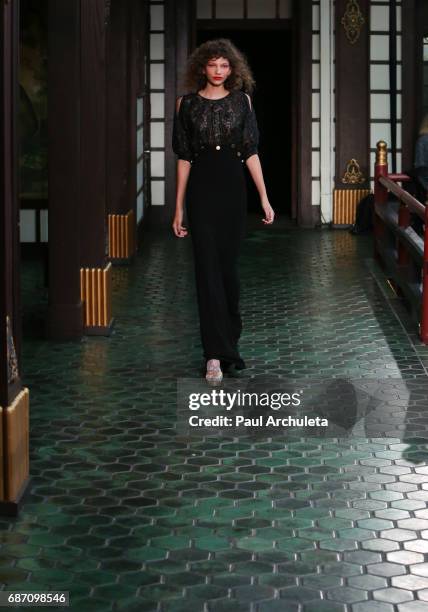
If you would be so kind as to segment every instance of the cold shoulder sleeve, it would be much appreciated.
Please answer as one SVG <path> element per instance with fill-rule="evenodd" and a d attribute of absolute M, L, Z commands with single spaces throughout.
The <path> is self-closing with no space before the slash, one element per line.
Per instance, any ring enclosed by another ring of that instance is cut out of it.
<path fill-rule="evenodd" d="M 243 138 L 243 159 L 246 160 L 251 156 L 258 153 L 259 133 L 255 111 L 251 102 L 251 109 L 250 106 L 250 99 L 245 94 L 246 112 L 244 121 Z"/>
<path fill-rule="evenodd" d="M 177 111 L 178 102 L 177 101 L 173 124 L 172 145 L 173 151 L 177 154 L 179 159 L 186 160 L 190 162 L 192 161 L 192 154 L 189 136 L 184 114 L 184 109 L 183 98 Z"/>

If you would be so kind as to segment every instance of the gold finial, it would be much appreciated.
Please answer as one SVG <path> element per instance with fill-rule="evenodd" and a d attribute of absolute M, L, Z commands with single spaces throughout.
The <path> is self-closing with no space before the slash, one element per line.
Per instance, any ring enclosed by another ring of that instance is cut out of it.
<path fill-rule="evenodd" d="M 376 160 L 376 164 L 382 166 L 386 166 L 387 164 L 387 155 L 388 151 L 387 149 L 387 145 L 385 141 L 379 141 L 377 144 Z"/>

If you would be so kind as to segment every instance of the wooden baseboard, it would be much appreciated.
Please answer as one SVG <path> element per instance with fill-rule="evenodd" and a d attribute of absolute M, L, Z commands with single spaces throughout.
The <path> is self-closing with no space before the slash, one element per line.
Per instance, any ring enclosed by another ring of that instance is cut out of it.
<path fill-rule="evenodd" d="M 4 506 L 12 506 L 16 505 L 29 479 L 29 388 L 23 388 L 17 395 L 10 405 L 6 407 L 1 407 L 1 426 L 2 430 L 1 441 L 1 451 L 2 463 L 0 489 L 0 500 Z"/>
<path fill-rule="evenodd" d="M 81 299 L 83 304 L 84 316 L 84 333 L 90 333 L 91 328 L 96 328 L 98 335 L 103 328 L 108 335 L 112 324 L 111 303 L 111 285 L 112 265 L 109 261 L 105 268 L 81 268 L 80 272 L 81 286 Z"/>
<path fill-rule="evenodd" d="M 136 246 L 136 234 L 135 215 L 132 209 L 127 214 L 108 214 L 108 255 L 110 259 L 126 260 L 132 258 L 135 252 Z"/>

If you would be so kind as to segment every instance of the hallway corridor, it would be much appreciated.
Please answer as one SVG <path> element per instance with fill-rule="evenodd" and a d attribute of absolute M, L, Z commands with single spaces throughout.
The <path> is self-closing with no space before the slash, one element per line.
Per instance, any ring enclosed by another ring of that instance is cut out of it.
<path fill-rule="evenodd" d="M 428 348 L 418 343 L 416 331 L 372 260 L 372 236 L 351 236 L 348 232 L 274 227 L 255 229 L 250 226 L 241 258 L 241 288 L 244 331 L 239 348 L 249 368 L 237 374 L 240 378 L 261 377 L 388 379 L 408 393 L 392 395 L 382 414 L 382 436 L 365 436 L 361 422 L 344 438 L 284 436 L 275 438 L 182 436 L 175 433 L 177 378 L 198 377 L 202 366 L 190 239 L 178 240 L 171 234 L 147 232 L 134 266 L 113 269 L 113 311 L 117 318 L 112 337 L 86 337 L 80 342 L 59 343 L 42 340 L 40 330 L 45 300 L 41 270 L 32 262 L 23 262 L 24 384 L 31 389 L 30 467 L 32 479 L 18 519 L 1 518 L 1 587 L 7 590 L 64 590 L 70 592 L 71 608 L 81 611 L 304 612 L 419 612 L 428 608 L 428 509 L 428 467 L 426 403 Z"/>

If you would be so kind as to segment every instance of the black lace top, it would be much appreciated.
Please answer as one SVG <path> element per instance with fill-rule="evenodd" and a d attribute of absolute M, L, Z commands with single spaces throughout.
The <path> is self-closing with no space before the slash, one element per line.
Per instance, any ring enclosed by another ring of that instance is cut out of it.
<path fill-rule="evenodd" d="M 234 145 L 244 161 L 257 152 L 259 135 L 254 108 L 243 91 L 234 90 L 222 98 L 214 100 L 203 97 L 197 93 L 191 93 L 183 96 L 180 104 L 179 111 L 174 114 L 173 135 L 173 149 L 179 158 L 192 162 L 194 158 L 204 146 L 229 145 Z"/>

